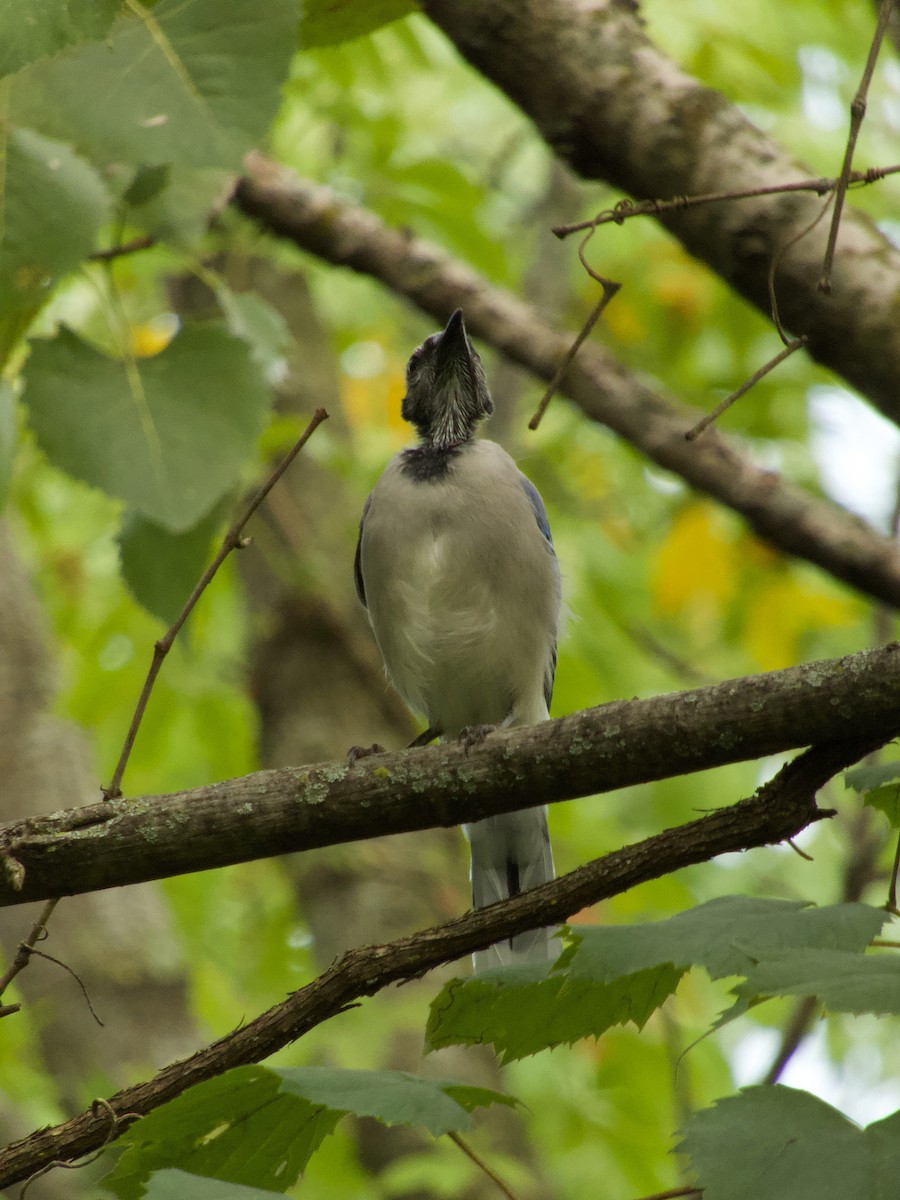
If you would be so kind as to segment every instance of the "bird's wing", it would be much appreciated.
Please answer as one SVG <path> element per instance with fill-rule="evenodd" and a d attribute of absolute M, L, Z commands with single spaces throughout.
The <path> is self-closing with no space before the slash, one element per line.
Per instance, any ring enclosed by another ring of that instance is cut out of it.
<path fill-rule="evenodd" d="M 555 559 L 555 552 L 549 522 L 544 504 L 539 492 L 532 482 L 525 475 L 520 475 L 521 485 L 531 505 L 536 522 L 551 555 Z M 551 702 L 557 659 L 557 650 L 555 637 L 550 652 L 544 680 L 544 695 L 548 710 Z"/>
<path fill-rule="evenodd" d="M 371 494 L 365 502 L 359 525 L 359 532 L 354 561 L 354 577 L 357 594 L 363 606 L 367 607 L 364 582 L 362 571 L 361 555 L 363 526 L 371 503 Z"/>

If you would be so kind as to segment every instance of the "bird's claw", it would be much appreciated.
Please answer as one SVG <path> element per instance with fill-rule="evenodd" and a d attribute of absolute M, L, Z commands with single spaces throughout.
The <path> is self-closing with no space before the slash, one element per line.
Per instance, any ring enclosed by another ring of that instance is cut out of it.
<path fill-rule="evenodd" d="M 480 724 L 464 727 L 459 734 L 459 740 L 463 745 L 467 756 L 471 748 L 482 744 L 488 735 L 496 730 L 497 726 L 490 724 Z"/>
<path fill-rule="evenodd" d="M 356 746 L 352 746 L 347 753 L 348 765 L 352 767 L 361 759 L 368 757 L 388 753 L 382 745 L 374 742 L 370 747 Z"/>

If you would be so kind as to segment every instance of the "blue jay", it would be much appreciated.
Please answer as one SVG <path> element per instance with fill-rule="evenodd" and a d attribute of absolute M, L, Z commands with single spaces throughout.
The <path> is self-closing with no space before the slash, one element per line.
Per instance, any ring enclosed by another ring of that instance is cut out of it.
<path fill-rule="evenodd" d="M 355 562 L 355 580 L 392 684 L 412 709 L 426 717 L 429 728 L 420 740 L 461 738 L 468 745 L 483 739 L 492 727 L 532 724 L 547 719 L 554 679 L 560 603 L 560 576 L 544 505 L 537 490 L 496 442 L 475 439 L 476 425 L 494 410 L 480 357 L 468 339 L 461 310 L 455 311 L 443 331 L 429 336 L 409 359 L 401 414 L 417 431 L 418 443 L 393 457 L 364 505 Z M 482 820 L 464 827 L 471 849 L 473 905 L 480 908 L 543 883 L 555 877 L 544 808 L 534 808 Z M 504 963 L 550 957 L 547 929 L 522 934 L 475 956 L 476 971 Z"/>

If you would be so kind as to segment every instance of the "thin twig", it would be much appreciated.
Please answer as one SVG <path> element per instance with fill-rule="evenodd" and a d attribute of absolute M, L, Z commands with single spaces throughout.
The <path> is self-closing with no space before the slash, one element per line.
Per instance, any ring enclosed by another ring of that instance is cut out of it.
<path fill-rule="evenodd" d="M 549 404 L 568 368 L 583 343 L 589 335 L 607 306 L 621 288 L 620 283 L 601 276 L 591 268 L 585 257 L 585 248 L 594 231 L 591 227 L 580 243 L 578 252 L 580 261 L 590 276 L 601 285 L 602 291 L 598 301 L 581 330 L 561 361 L 541 399 L 535 412 L 528 424 L 528 428 L 533 431 L 537 429 Z"/>
<path fill-rule="evenodd" d="M 474 1150 L 456 1131 L 448 1131 L 447 1135 L 450 1140 L 460 1148 L 463 1152 L 488 1178 L 492 1180 L 503 1194 L 510 1200 L 519 1200 L 508 1186 L 485 1161 Z"/>
<path fill-rule="evenodd" d="M 150 248 L 156 245 L 156 238 L 151 235 L 140 235 L 127 242 L 114 245 L 104 249 L 97 250 L 88 255 L 89 261 L 107 261 Z"/>
<path fill-rule="evenodd" d="M 12 962 L 0 979 L 0 996 L 2 996 L 9 984 L 30 961 L 32 952 L 37 942 L 45 932 L 45 926 L 58 902 L 58 898 L 53 898 L 46 903 L 28 935 L 19 945 L 17 952 Z M 4 1006 L 0 1011 L 0 1017 L 10 1014 L 19 1010 L 20 1005 L 15 1004 Z"/>
<path fill-rule="evenodd" d="M 59 959 L 32 946 L 28 948 L 29 955 L 36 955 L 60 967 L 67 972 L 74 978 L 81 990 L 89 1010 L 97 1024 L 104 1028 L 104 1023 L 99 1017 L 94 1008 L 87 990 L 79 975 L 67 964 Z"/>
<path fill-rule="evenodd" d="M 684 434 L 685 440 L 693 441 L 712 424 L 732 405 L 756 384 L 783 361 L 807 343 L 808 338 L 804 335 L 794 339 L 780 352 L 760 368 L 743 384 L 733 392 L 714 409 Z"/>
<path fill-rule="evenodd" d="M 767 276 L 767 283 L 770 306 L 770 313 L 783 343 L 787 345 L 790 339 L 781 322 L 776 296 L 775 277 L 778 268 L 790 249 L 798 242 L 811 233 L 824 217 L 833 202 L 834 197 L 832 192 L 827 198 L 824 204 L 815 218 L 781 245 L 772 258 Z"/>
<path fill-rule="evenodd" d="M 877 23 L 859 86 L 850 106 L 850 125 L 843 163 L 836 189 L 834 206 L 823 265 L 823 272 L 818 284 L 818 289 L 826 294 L 831 291 L 831 270 L 845 197 L 852 173 L 852 162 L 858 136 L 866 111 L 866 98 L 883 38 L 895 0 L 882 0 Z"/>
<path fill-rule="evenodd" d="M 767 1085 L 772 1085 L 776 1083 L 790 1060 L 811 1029 L 819 1004 L 818 998 L 814 996 L 802 997 L 798 1004 L 787 1027 L 784 1032 L 779 1050 L 766 1074 L 760 1082 Z"/>
<path fill-rule="evenodd" d="M 195 586 L 175 621 L 162 638 L 155 643 L 152 661 L 134 712 L 121 754 L 109 785 L 102 790 L 107 801 L 121 796 L 120 786 L 149 698 L 163 662 L 175 639 L 204 591 L 228 555 L 243 544 L 242 531 L 251 517 L 306 443 L 314 431 L 329 416 L 324 408 L 318 408 L 307 427 L 292 448 L 253 496 L 241 514 L 224 536 L 220 549 Z"/>
<path fill-rule="evenodd" d="M 552 231 L 560 240 L 574 233 L 612 223 L 620 225 L 626 220 L 634 217 L 659 215 L 671 210 L 681 210 L 705 204 L 731 201 L 786 193 L 811 191 L 823 196 L 836 189 L 838 178 L 821 177 L 743 190 L 728 191 L 676 197 L 665 200 L 655 199 L 636 201 L 625 199 L 612 208 L 602 211 L 590 219 L 553 227 Z M 889 166 L 851 172 L 849 180 L 850 185 L 868 185 L 900 171 L 900 163 Z"/>

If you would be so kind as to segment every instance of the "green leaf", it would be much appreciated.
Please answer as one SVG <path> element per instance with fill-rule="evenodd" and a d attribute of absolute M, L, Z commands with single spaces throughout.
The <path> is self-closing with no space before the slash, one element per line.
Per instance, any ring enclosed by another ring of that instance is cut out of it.
<path fill-rule="evenodd" d="M 776 996 L 815 996 L 832 1012 L 865 1013 L 883 1015 L 900 1013 L 900 958 L 894 955 L 868 955 L 838 950 L 797 948 L 787 952 L 771 953 L 761 962 L 745 969 L 746 980 L 732 990 L 738 999 L 736 1004 L 719 1018 L 717 1026 L 732 1020 L 758 999 Z"/>
<path fill-rule="evenodd" d="M 826 947 L 861 953 L 887 918 L 885 912 L 855 903 L 817 909 L 795 902 L 725 896 L 667 920 L 631 925 L 567 929 L 568 944 L 553 967 L 542 965 L 501 969 L 448 983 L 432 1004 L 426 1034 L 427 1048 L 490 1042 L 505 1061 L 604 1032 L 612 1026 L 632 1021 L 641 1028 L 651 1014 L 674 991 L 686 968 L 701 964 L 713 978 L 747 974 L 760 959 L 790 948 Z"/>
<path fill-rule="evenodd" d="M 468 979 L 449 981 L 432 1003 L 426 1030 L 426 1047 L 428 1051 L 454 1044 L 492 1044 L 504 1063 L 562 1044 L 569 1044 L 589 1036 L 598 1037 L 611 1027 L 633 1021 L 640 1029 L 652 1013 L 674 992 L 684 972 L 667 963 L 604 983 L 578 978 L 573 973 L 552 971 L 548 963 L 490 970 Z"/>
<path fill-rule="evenodd" d="M 882 812 L 888 819 L 893 828 L 900 827 L 900 783 L 896 783 L 877 788 L 867 794 L 865 798 L 865 805 Z"/>
<path fill-rule="evenodd" d="M 55 464 L 72 475 L 125 501 L 131 508 L 175 534 L 192 528 L 235 483 L 252 452 L 269 405 L 269 395 L 248 346 L 215 324 L 185 327 L 159 355 L 127 362 L 107 357 L 64 328 L 55 339 L 35 342 L 25 373 L 31 422 L 41 446 Z"/>
<path fill-rule="evenodd" d="M 778 1085 L 751 1087 L 696 1114 L 689 1122 L 679 1149 L 688 1155 L 698 1183 L 703 1188 L 703 1200 L 810 1200 L 891 1200 L 896 1196 L 900 1156 L 900 1112 L 862 1130 L 829 1105 L 806 1093 Z"/>
<path fill-rule="evenodd" d="M 120 6 L 120 0 L 0 0 L 0 76 L 8 75 L 40 57 L 56 53 L 69 45 L 80 41 L 104 38 Z"/>
<path fill-rule="evenodd" d="M 570 968 L 581 977 L 602 981 L 667 962 L 683 968 L 701 964 L 713 978 L 741 975 L 757 960 L 784 949 L 817 947 L 862 952 L 888 918 L 884 911 L 860 904 L 841 904 L 819 908 L 800 902 L 735 896 L 715 899 L 666 920 L 641 924 L 600 927 L 578 927 L 569 931 L 572 943 L 559 958 L 558 968 Z"/>
<path fill-rule="evenodd" d="M 119 537 L 120 552 L 123 578 L 139 603 L 168 626 L 173 623 L 211 558 L 211 542 L 222 518 L 221 506 L 216 506 L 215 510 L 192 528 L 182 533 L 174 533 L 137 514 L 126 514 Z"/>
<path fill-rule="evenodd" d="M 388 1070 L 351 1070 L 324 1068 L 287 1068 L 272 1071 L 281 1079 L 282 1091 L 302 1097 L 314 1104 L 324 1105 L 334 1111 L 372 1117 L 388 1125 L 403 1124 L 425 1126 L 435 1137 L 450 1131 L 470 1129 L 472 1125 L 470 1113 L 477 1107 L 498 1103 L 514 1106 L 517 1101 L 503 1093 L 444 1080 L 425 1079 L 405 1072 Z"/>
<path fill-rule="evenodd" d="M 333 1129 L 341 1115 L 282 1091 L 277 1075 L 263 1067 L 247 1065 L 200 1084 L 143 1118 L 119 1140 L 126 1149 L 103 1185 L 123 1200 L 136 1200 L 143 1195 L 143 1184 L 157 1168 L 176 1166 L 198 1175 L 282 1191 L 293 1183 L 318 1145 Z"/>
<path fill-rule="evenodd" d="M 879 787 L 889 782 L 900 781 L 900 759 L 887 762 L 857 766 L 845 772 L 843 777 L 845 786 L 854 790 L 861 794 Z"/>
<path fill-rule="evenodd" d="M 199 1176 L 176 1169 L 165 1169 L 152 1174 L 148 1180 L 144 1194 L 145 1200 L 269 1200 L 273 1197 L 283 1195 L 283 1191 L 271 1191 Z"/>
<path fill-rule="evenodd" d="M 204 235 L 217 202 L 227 195 L 234 176 L 219 168 L 196 168 L 166 165 L 140 171 L 124 196 L 129 204 L 128 223 L 137 225 L 155 238 L 187 249 Z"/>
<path fill-rule="evenodd" d="M 96 172 L 64 145 L 26 129 L 0 130 L 0 245 L 0 366 L 5 360 L 58 279 L 76 267 L 94 247 L 98 231 L 108 216 L 110 205 L 108 194 Z"/>
<path fill-rule="evenodd" d="M 413 0 L 309 0 L 304 6 L 300 27 L 299 43 L 302 49 L 336 44 L 354 39 L 367 34 L 382 26 L 419 10 L 418 4 Z"/>
<path fill-rule="evenodd" d="M 218 1179 L 283 1190 L 292 1185 L 324 1137 L 333 1130 L 340 1117 L 349 1112 L 374 1117 L 387 1124 L 421 1124 L 436 1136 L 451 1130 L 469 1129 L 472 1109 L 493 1103 L 516 1104 L 512 1098 L 488 1089 L 445 1081 L 426 1080 L 403 1072 L 247 1066 L 201 1084 L 146 1117 L 122 1137 L 126 1150 L 103 1184 L 123 1200 L 141 1197 L 143 1184 L 157 1168 L 173 1166 Z"/>
<path fill-rule="evenodd" d="M 151 8 L 144 7 L 117 20 L 104 42 L 85 42 L 25 69 L 12 80 L 10 115 L 15 123 L 29 125 L 76 146 L 98 163 L 123 162 L 149 167 L 168 162 L 193 167 L 239 168 L 242 156 L 261 139 L 277 110 L 280 90 L 295 46 L 298 15 L 295 0 L 268 0 L 264 15 L 243 0 L 161 0 Z"/>

